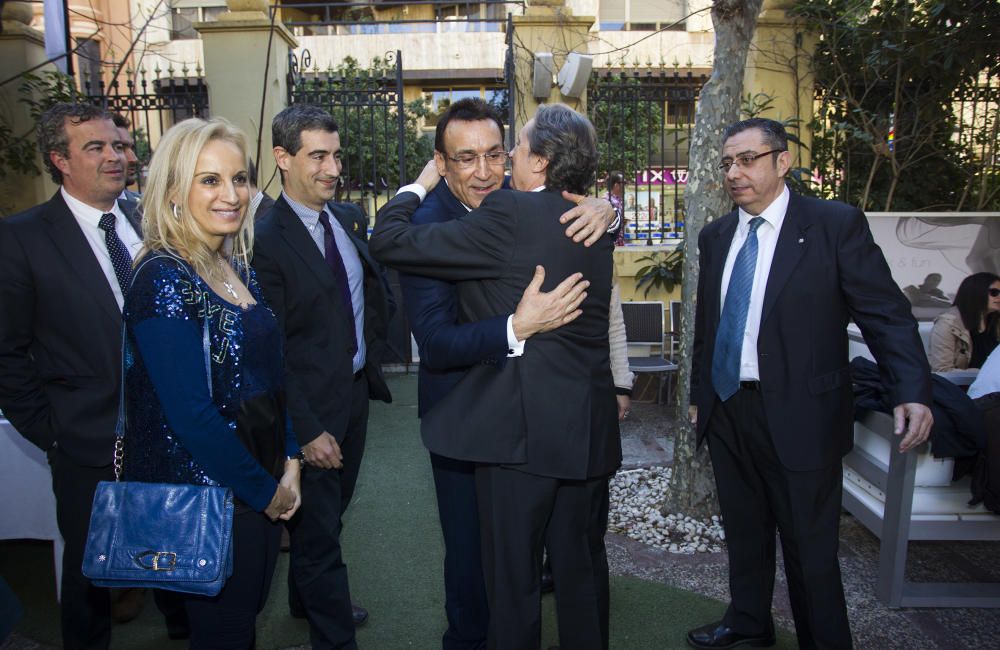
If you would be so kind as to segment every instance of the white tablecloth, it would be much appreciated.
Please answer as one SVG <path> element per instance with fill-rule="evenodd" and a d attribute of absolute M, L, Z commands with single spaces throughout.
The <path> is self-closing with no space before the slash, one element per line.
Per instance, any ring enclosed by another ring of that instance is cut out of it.
<path fill-rule="evenodd" d="M 63 544 L 57 525 L 55 499 L 52 491 L 50 470 L 44 453 L 21 436 L 6 419 L 0 418 L 0 495 L 3 495 L 0 516 L 0 539 L 36 539 L 53 540 L 57 595 L 59 590 Z"/>

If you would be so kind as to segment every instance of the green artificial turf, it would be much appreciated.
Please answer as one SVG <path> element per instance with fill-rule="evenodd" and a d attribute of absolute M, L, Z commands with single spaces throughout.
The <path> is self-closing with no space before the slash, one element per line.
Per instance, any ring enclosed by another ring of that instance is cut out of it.
<path fill-rule="evenodd" d="M 345 519 L 344 553 L 349 569 L 353 601 L 371 611 L 368 623 L 358 630 L 358 647 L 368 650 L 438 649 L 445 627 L 442 567 L 443 552 L 428 456 L 420 442 L 416 412 L 416 379 L 413 375 L 392 377 L 393 405 L 372 402 L 367 448 L 356 494 Z M 618 650 L 659 650 L 685 647 L 684 634 L 691 628 L 722 617 L 723 603 L 669 586 L 628 577 L 611 578 L 611 647 Z M 24 637 L 51 645 L 59 645 L 59 630 L 50 545 L 41 541 L 0 542 L 0 572 L 24 605 L 24 614 L 15 630 Z M 258 649 L 284 648 L 309 643 L 307 622 L 287 616 L 287 554 L 281 554 L 266 609 L 258 619 Z M 144 611 L 136 621 L 114 627 L 112 648 L 170 649 L 187 647 L 184 642 L 169 642 L 157 610 L 149 597 Z M 543 598 L 543 650 L 558 642 L 552 596 Z M 794 636 L 784 631 L 779 634 L 779 648 L 795 648 Z"/>

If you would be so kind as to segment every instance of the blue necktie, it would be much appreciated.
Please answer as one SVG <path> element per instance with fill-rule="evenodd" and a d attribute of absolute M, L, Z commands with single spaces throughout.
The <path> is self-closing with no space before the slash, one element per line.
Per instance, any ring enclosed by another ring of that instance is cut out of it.
<path fill-rule="evenodd" d="M 325 259 L 333 274 L 346 310 L 350 324 L 352 337 L 352 352 L 357 353 L 357 329 L 354 316 L 353 304 L 345 265 L 341 254 L 337 246 L 334 233 L 327 212 L 324 210 L 319 213 L 319 219 L 324 231 L 324 243 Z"/>
<path fill-rule="evenodd" d="M 127 248 L 118 235 L 115 228 L 116 216 L 112 213 L 106 213 L 101 216 L 98 226 L 105 234 L 105 241 L 117 280 L 123 294 L 127 290 L 132 268 L 132 258 Z"/>
<path fill-rule="evenodd" d="M 736 393 L 739 387 L 742 348 L 758 252 L 757 229 L 764 221 L 762 217 L 753 217 L 749 223 L 749 232 L 735 259 L 717 332 L 712 367 L 712 376 L 713 386 L 723 402 Z"/>

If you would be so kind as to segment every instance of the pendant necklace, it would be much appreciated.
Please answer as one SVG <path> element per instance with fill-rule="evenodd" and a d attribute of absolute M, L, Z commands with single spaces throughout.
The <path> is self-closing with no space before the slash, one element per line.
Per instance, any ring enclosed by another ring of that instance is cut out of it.
<path fill-rule="evenodd" d="M 227 292 L 231 295 L 234 300 L 239 300 L 239 296 L 235 289 L 234 285 L 226 279 L 222 277 L 222 283 Z M 218 259 L 220 266 L 223 270 L 224 275 L 225 273 L 225 267 L 226 263 L 222 257 L 219 257 Z"/>

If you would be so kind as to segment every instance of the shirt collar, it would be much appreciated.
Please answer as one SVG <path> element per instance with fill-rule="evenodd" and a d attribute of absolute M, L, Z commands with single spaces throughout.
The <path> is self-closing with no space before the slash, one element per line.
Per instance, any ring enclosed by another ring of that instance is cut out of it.
<path fill-rule="evenodd" d="M 60 191 L 63 198 L 72 213 L 79 219 L 95 228 L 99 227 L 99 222 L 101 217 L 105 212 L 89 205 L 71 195 L 65 188 L 61 186 Z M 118 218 L 125 218 L 124 214 L 120 208 L 116 199 L 111 209 L 107 212 L 113 213 Z"/>
<path fill-rule="evenodd" d="M 320 212 L 306 206 L 291 199 L 289 195 L 282 190 L 282 196 L 298 217 L 304 222 L 306 226 L 312 229 L 318 224 Z M 328 207 L 324 205 L 324 210 L 332 222 L 333 216 Z"/>
<path fill-rule="evenodd" d="M 779 230 L 787 209 L 790 198 L 790 193 L 786 184 L 783 188 L 782 193 L 758 215 L 752 215 L 746 212 L 741 206 L 738 211 L 739 227 L 741 231 L 746 231 L 750 220 L 756 216 L 762 217 L 773 229 Z"/>

